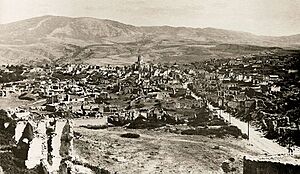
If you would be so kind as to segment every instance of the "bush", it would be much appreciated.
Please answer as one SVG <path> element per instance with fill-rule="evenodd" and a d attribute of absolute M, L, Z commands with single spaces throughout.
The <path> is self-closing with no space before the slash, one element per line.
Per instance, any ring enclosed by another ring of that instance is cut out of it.
<path fill-rule="evenodd" d="M 218 128 L 214 129 L 206 128 L 202 128 L 192 129 L 184 130 L 180 133 L 183 135 L 201 135 L 205 136 L 210 135 L 215 135 L 217 137 L 222 138 L 226 135 L 231 135 L 235 137 L 236 138 L 240 136 L 242 136 L 241 130 L 240 130 L 235 126 L 225 126 Z"/>
<path fill-rule="evenodd" d="M 141 108 L 145 107 L 145 104 L 143 103 L 138 103 L 134 106 L 137 108 Z"/>
<path fill-rule="evenodd" d="M 2 109 L 0 109 L 0 130 L 1 130 L 5 128 L 4 125 L 5 122 L 10 122 L 11 120 L 10 116 L 9 118 L 6 111 Z"/>
<path fill-rule="evenodd" d="M 242 132 L 241 131 L 238 127 L 234 126 L 225 126 L 223 127 L 226 133 L 227 134 L 232 135 L 236 138 L 239 138 L 237 137 L 242 136 Z"/>
<path fill-rule="evenodd" d="M 78 127 L 83 127 L 84 128 L 96 130 L 101 129 L 105 129 L 109 127 L 106 125 L 82 125 Z"/>
<path fill-rule="evenodd" d="M 5 130 L 0 130 L 0 145 L 9 145 L 9 142 L 12 140 L 13 134 L 12 134 L 9 132 Z"/>
<path fill-rule="evenodd" d="M 164 126 L 166 125 L 165 123 L 157 122 L 141 122 L 133 121 L 128 127 L 128 128 L 133 129 L 152 129 Z"/>
<path fill-rule="evenodd" d="M 206 124 L 209 126 L 224 126 L 228 124 L 223 120 L 218 118 L 215 118 L 213 119 L 209 122 Z"/>
<path fill-rule="evenodd" d="M 138 138 L 141 136 L 139 134 L 131 133 L 127 133 L 119 135 L 124 138 Z"/>
<path fill-rule="evenodd" d="M 230 166 L 228 162 L 223 162 L 221 166 L 221 167 L 224 172 L 224 173 L 228 173 L 232 170 L 230 170 Z"/>
<path fill-rule="evenodd" d="M 232 157 L 228 159 L 230 160 L 228 161 L 234 162 L 236 160 Z"/>
<path fill-rule="evenodd" d="M 27 169 L 24 167 L 20 167 L 22 166 L 17 163 L 21 163 L 19 161 L 15 160 L 13 154 L 10 152 L 3 152 L 5 153 L 1 153 L 0 163 L 2 168 L 5 173 L 14 174 L 36 174 L 41 173 L 41 167 L 39 166 L 32 169 Z"/>
<path fill-rule="evenodd" d="M 78 132 L 74 131 L 74 137 L 77 138 L 77 139 L 82 137 L 82 134 Z"/>
<path fill-rule="evenodd" d="M 248 135 L 246 134 L 242 134 L 242 138 L 244 139 L 248 139 Z"/>

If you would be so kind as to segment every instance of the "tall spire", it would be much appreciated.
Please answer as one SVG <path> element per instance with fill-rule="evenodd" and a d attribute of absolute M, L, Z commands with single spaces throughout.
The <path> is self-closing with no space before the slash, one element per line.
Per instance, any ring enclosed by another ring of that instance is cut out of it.
<path fill-rule="evenodd" d="M 139 65 L 142 64 L 143 60 L 142 61 L 142 56 L 140 55 L 138 55 L 138 63 Z"/>

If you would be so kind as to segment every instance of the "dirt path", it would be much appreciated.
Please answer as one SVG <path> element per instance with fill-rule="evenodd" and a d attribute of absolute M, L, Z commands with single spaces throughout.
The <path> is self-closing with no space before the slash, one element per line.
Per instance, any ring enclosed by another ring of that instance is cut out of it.
<path fill-rule="evenodd" d="M 38 100 L 32 103 L 28 103 L 21 106 L 23 107 L 27 107 L 28 108 L 32 106 L 40 104 L 46 102 L 46 99 L 42 99 Z"/>
<path fill-rule="evenodd" d="M 287 149 L 285 147 L 281 146 L 277 143 L 264 137 L 262 133 L 254 129 L 256 128 L 250 125 L 249 130 L 249 142 L 253 148 L 256 148 L 262 151 L 271 155 L 280 154 L 285 154 L 287 153 Z M 218 115 L 222 117 L 233 125 L 238 127 L 243 133 L 248 134 L 248 124 L 239 120 L 234 117 L 233 117 L 224 111 L 219 108 L 213 107 L 213 106 L 209 104 L 209 109 L 212 111 L 217 109 Z M 201 99 L 197 95 L 192 92 L 191 91 L 192 96 L 197 100 Z M 187 84 L 189 83 L 185 83 L 182 87 L 187 89 Z M 300 152 L 299 151 L 298 149 L 296 153 Z"/>
<path fill-rule="evenodd" d="M 260 149 L 266 153 L 273 155 L 278 154 L 283 154 L 287 153 L 287 149 L 281 146 L 275 142 L 264 137 L 262 133 L 256 130 L 255 129 L 254 127 L 250 125 L 249 130 L 249 143 L 250 143 L 256 148 Z M 242 132 L 243 133 L 248 134 L 248 124 L 235 118 L 235 117 L 230 116 L 230 114 L 218 108 L 214 107 L 211 105 L 209 105 L 209 109 L 212 110 L 217 110 L 217 111 L 219 115 L 220 116 L 229 122 L 229 120 L 231 124 L 238 127 Z"/>

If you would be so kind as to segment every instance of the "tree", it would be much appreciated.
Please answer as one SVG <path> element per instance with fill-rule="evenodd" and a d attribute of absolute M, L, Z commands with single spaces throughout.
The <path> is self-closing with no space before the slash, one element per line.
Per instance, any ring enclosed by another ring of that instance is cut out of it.
<path fill-rule="evenodd" d="M 0 112 L 0 130 L 4 129 L 5 127 L 4 128 L 4 123 L 8 122 L 12 121 L 11 120 L 10 116 L 9 118 L 7 112 L 5 110 L 1 109 Z"/>
<path fill-rule="evenodd" d="M 245 92 L 246 96 L 250 98 L 253 98 L 254 97 L 256 92 L 254 91 L 256 90 L 254 90 L 250 88 L 249 90 L 248 88 Z"/>
<path fill-rule="evenodd" d="M 299 116 L 300 110 L 299 106 L 298 108 L 297 106 L 296 108 L 287 112 L 287 116 L 289 117 L 291 122 L 295 123 L 296 126 L 298 131 L 299 131 L 300 119 L 300 114 Z"/>

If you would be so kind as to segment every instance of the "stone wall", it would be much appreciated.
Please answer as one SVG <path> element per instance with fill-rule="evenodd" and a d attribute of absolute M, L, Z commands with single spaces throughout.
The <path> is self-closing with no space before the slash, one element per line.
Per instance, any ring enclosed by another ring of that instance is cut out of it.
<path fill-rule="evenodd" d="M 50 120 L 42 120 L 38 122 L 30 121 L 19 121 L 15 129 L 15 140 L 17 147 L 14 151 L 15 157 L 19 159 L 23 165 L 30 169 L 40 165 L 44 174 L 55 174 L 82 173 L 91 174 L 96 173 L 89 167 L 87 167 L 80 162 L 74 162 L 75 158 L 73 156 L 73 122 L 69 120 L 61 119 L 52 121 Z"/>
<path fill-rule="evenodd" d="M 285 162 L 274 161 L 270 160 L 271 161 L 256 159 L 250 159 L 246 157 L 244 157 L 243 164 L 243 174 L 300 174 L 300 164 L 296 164 Z"/>
<path fill-rule="evenodd" d="M 50 139 L 46 132 L 49 127 L 49 120 L 42 120 L 37 123 L 32 121 L 20 121 L 17 125 L 15 131 L 15 140 L 17 144 L 17 149 L 16 147 L 15 153 L 16 157 L 24 161 L 25 166 L 30 169 L 42 164 L 43 168 L 47 170 L 51 173 L 55 173 L 59 171 L 59 167 L 61 163 L 62 157 L 60 152 L 62 147 L 66 147 L 65 143 L 68 143 L 67 147 L 67 154 L 71 154 L 72 150 L 72 138 L 68 137 L 63 140 L 62 135 L 71 135 L 73 133 L 70 129 L 70 123 L 66 120 L 59 120 L 54 123 L 54 135 L 49 144 L 46 142 Z M 50 144 L 52 150 L 50 155 L 53 157 L 49 164 L 49 155 L 48 150 Z M 27 139 L 27 141 L 23 142 L 23 139 Z M 22 148 L 25 144 L 27 148 Z M 23 154 L 25 155 L 21 156 L 18 154 Z"/>

